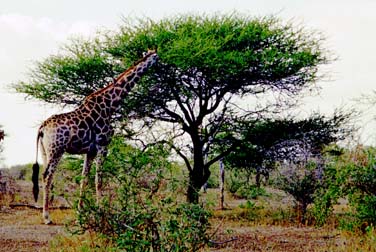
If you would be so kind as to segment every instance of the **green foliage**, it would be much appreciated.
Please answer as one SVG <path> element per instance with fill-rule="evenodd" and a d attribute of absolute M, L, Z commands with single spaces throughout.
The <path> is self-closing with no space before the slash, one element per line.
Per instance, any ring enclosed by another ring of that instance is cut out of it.
<path fill-rule="evenodd" d="M 235 193 L 235 196 L 246 199 L 256 199 L 257 197 L 264 196 L 268 196 L 268 195 L 264 188 L 258 187 L 254 185 L 243 186 L 238 189 Z"/>
<path fill-rule="evenodd" d="M 105 193 L 105 197 L 98 206 L 90 192 L 84 196 L 84 204 L 78 211 L 78 221 L 77 232 L 92 231 L 102 234 L 104 238 L 110 240 L 112 244 L 116 244 L 117 249 L 128 251 L 196 251 L 208 242 L 207 230 L 209 226 L 208 218 L 210 214 L 199 205 L 179 203 L 174 190 L 169 191 L 166 184 L 179 184 L 169 174 L 170 164 L 166 159 L 169 154 L 163 146 L 154 146 L 143 151 L 124 145 L 122 138 L 115 138 L 111 145 L 109 158 L 105 162 L 105 168 L 108 188 Z"/>
<path fill-rule="evenodd" d="M 314 204 L 312 209 L 312 213 L 315 218 L 316 224 L 320 226 L 325 224 L 327 220 L 333 213 L 333 205 L 336 204 L 339 198 L 343 198 L 348 199 L 350 207 L 340 216 L 339 221 L 342 228 L 354 231 L 361 229 L 363 232 L 365 228 L 376 225 L 376 193 L 375 189 L 376 179 L 376 170 L 375 172 L 376 163 L 375 158 L 376 152 L 374 148 L 358 146 L 351 150 L 338 150 L 338 148 L 330 148 L 326 150 L 330 155 L 337 154 L 343 154 L 339 156 L 331 156 L 325 167 L 324 172 L 320 186 L 314 196 Z"/>
<path fill-rule="evenodd" d="M 228 170 L 225 177 L 225 187 L 230 193 L 234 194 L 241 188 L 245 185 L 247 185 L 249 184 L 249 180 L 244 171 L 233 169 L 235 170 Z"/>
<path fill-rule="evenodd" d="M 315 224 L 318 226 L 322 226 L 326 223 L 330 216 L 332 216 L 334 210 L 333 205 L 336 204 L 339 198 L 342 194 L 341 193 L 340 188 L 336 180 L 336 177 L 329 176 L 326 168 L 323 180 L 325 180 L 321 184 L 319 188 L 315 191 L 314 196 L 313 206 L 311 211 L 313 216 L 315 220 Z"/>
<path fill-rule="evenodd" d="M 205 68 L 207 72 L 214 73 L 213 78 L 225 78 L 220 74 L 225 73 L 232 75 L 243 74 L 247 66 L 261 67 L 258 72 L 260 76 L 276 73 L 283 75 L 287 74 L 287 69 L 297 67 L 304 62 L 317 62 L 321 56 L 321 52 L 316 51 L 318 45 L 314 42 L 305 43 L 303 33 L 292 35 L 292 27 L 288 25 L 282 25 L 279 20 L 273 18 L 257 19 L 252 19 L 238 15 L 219 17 L 191 16 L 183 16 L 175 19 L 165 20 L 156 25 L 148 21 L 140 24 L 142 31 L 136 36 L 125 26 L 123 30 L 124 42 L 121 47 L 125 50 L 127 46 L 144 43 L 149 47 L 156 45 L 161 52 L 161 56 L 167 64 L 173 65 L 183 70 L 194 68 Z M 273 58 L 267 65 L 260 66 L 260 63 Z M 133 42 L 128 38 L 134 38 Z M 287 59 L 297 59 L 291 61 Z"/>
<path fill-rule="evenodd" d="M 333 206 L 338 203 L 338 200 L 346 196 L 344 192 L 343 187 L 346 178 L 341 174 L 345 171 L 342 166 L 344 157 L 345 150 L 340 148 L 336 145 L 332 145 L 325 148 L 324 150 L 325 156 L 324 154 L 325 162 L 324 167 L 321 179 L 320 187 L 316 191 L 314 197 L 314 203 L 311 212 L 317 226 L 322 226 L 328 221 L 329 217 L 333 216 L 334 207 Z"/>
<path fill-rule="evenodd" d="M 240 204 L 239 206 L 240 208 L 249 209 L 253 209 L 255 207 L 255 203 L 251 201 L 247 200 L 245 204 Z"/>
<path fill-rule="evenodd" d="M 251 177 L 249 173 L 248 175 L 245 171 L 237 169 L 233 169 L 226 171 L 225 183 L 225 187 L 227 191 L 228 191 L 234 196 L 237 198 L 246 199 L 250 200 L 255 199 L 260 196 L 268 196 L 268 194 L 264 188 L 258 187 L 250 181 Z"/>
<path fill-rule="evenodd" d="M 306 119 L 298 120 L 294 118 L 280 119 L 269 119 L 246 121 L 240 122 L 238 132 L 240 140 L 240 146 L 238 147 L 224 159 L 227 165 L 236 169 L 242 169 L 254 174 L 260 168 L 268 173 L 274 168 L 273 164 L 281 160 L 285 160 L 294 161 L 295 157 L 301 155 L 301 153 L 292 154 L 292 151 L 284 155 L 279 154 L 279 149 L 287 148 L 282 142 L 293 141 L 300 141 L 309 145 L 309 151 L 318 154 L 329 144 L 342 140 L 350 134 L 352 130 L 348 123 L 351 117 L 351 113 L 346 113 L 338 111 L 331 117 L 326 117 L 316 113 Z"/>
<path fill-rule="evenodd" d="M 376 168 L 376 150 L 373 148 L 356 148 L 351 154 L 351 159 L 347 161 L 344 165 L 341 175 L 344 181 L 342 189 L 348 197 L 350 205 L 352 206 L 354 211 L 349 213 L 352 220 L 351 226 L 354 228 L 361 228 L 363 225 L 368 226 L 376 226 Z"/>
<path fill-rule="evenodd" d="M 219 169 L 218 165 L 212 165 L 210 168 L 211 175 L 210 176 L 207 182 L 207 188 L 218 188 L 219 186 Z"/>

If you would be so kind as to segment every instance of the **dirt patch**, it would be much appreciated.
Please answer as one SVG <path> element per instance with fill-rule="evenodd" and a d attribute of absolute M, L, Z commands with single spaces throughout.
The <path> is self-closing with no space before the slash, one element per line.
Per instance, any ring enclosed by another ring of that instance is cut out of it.
<path fill-rule="evenodd" d="M 210 251 L 219 251 L 223 252 L 228 251 L 282 251 L 322 251 L 326 247 L 330 247 L 341 242 L 339 236 L 331 231 L 327 231 L 310 227 L 290 227 L 268 226 L 258 226 L 254 227 L 243 227 L 226 230 L 220 230 L 215 239 L 219 241 L 229 241 L 228 243 L 213 245 Z"/>
<path fill-rule="evenodd" d="M 19 251 L 23 252 L 42 251 L 48 251 L 49 242 L 56 236 L 65 234 L 65 229 L 63 224 L 49 226 L 41 224 L 42 219 L 40 211 L 27 209 L 3 209 L 0 213 L 0 251 L 13 252 Z"/>

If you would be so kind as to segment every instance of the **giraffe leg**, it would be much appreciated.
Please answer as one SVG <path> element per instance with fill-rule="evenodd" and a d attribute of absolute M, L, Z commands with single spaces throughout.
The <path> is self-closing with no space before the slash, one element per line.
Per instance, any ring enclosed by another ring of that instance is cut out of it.
<path fill-rule="evenodd" d="M 96 189 L 96 197 L 98 206 L 102 197 L 102 167 L 105 159 L 107 155 L 107 148 L 105 147 L 101 147 L 103 148 L 99 149 L 98 156 L 96 160 L 96 175 L 95 179 Z"/>
<path fill-rule="evenodd" d="M 52 184 L 53 175 L 58 164 L 61 158 L 62 154 L 58 154 L 60 155 L 55 155 L 51 158 L 49 160 L 46 166 L 45 171 L 43 175 L 44 186 L 43 207 L 43 215 L 44 223 L 47 224 L 51 224 L 52 222 L 49 217 L 49 201 L 50 203 L 49 196 Z"/>
<path fill-rule="evenodd" d="M 95 158 L 96 154 L 92 153 L 89 153 L 85 155 L 85 158 L 82 173 L 82 178 L 80 186 L 80 196 L 78 208 L 79 210 L 83 207 L 83 203 L 82 199 L 84 190 L 88 183 L 88 175 L 90 171 L 91 165 L 93 161 Z"/>

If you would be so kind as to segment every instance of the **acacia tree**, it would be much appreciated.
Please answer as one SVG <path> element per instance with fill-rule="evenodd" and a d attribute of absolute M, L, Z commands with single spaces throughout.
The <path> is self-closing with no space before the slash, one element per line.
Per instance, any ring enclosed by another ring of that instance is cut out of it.
<path fill-rule="evenodd" d="M 329 180 L 326 159 L 323 154 L 327 152 L 328 145 L 344 139 L 352 133 L 353 128 L 349 123 L 354 112 L 349 112 L 337 111 L 332 117 L 326 117 L 316 113 L 306 119 L 298 120 L 294 118 L 274 119 L 264 119 L 256 121 L 244 121 L 235 127 L 237 134 L 230 132 L 223 135 L 223 139 L 235 135 L 239 138 L 239 145 L 236 150 L 224 158 L 226 165 L 232 169 L 239 169 L 247 172 L 248 177 L 252 174 L 256 173 L 256 185 L 260 187 L 260 175 L 263 174 L 267 178 L 271 170 L 278 167 L 279 175 L 275 181 L 277 186 L 281 189 L 292 195 L 296 200 L 298 209 L 302 212 L 300 222 L 304 222 L 308 205 L 314 202 L 316 194 L 321 190 L 327 191 L 329 184 L 325 182 Z M 329 150 L 332 155 L 338 154 L 333 150 Z M 221 142 L 217 148 L 223 148 Z"/>
<path fill-rule="evenodd" d="M 15 85 L 16 90 L 38 99 L 58 104 L 77 104 L 92 91 L 102 86 L 149 48 L 157 48 L 160 59 L 158 66 L 144 77 L 136 90 L 126 100 L 119 114 L 131 118 L 143 118 L 147 126 L 152 127 L 157 123 L 170 126 L 167 132 L 173 132 L 172 139 L 167 141 L 184 161 L 189 173 L 189 181 L 187 196 L 188 202 L 198 202 L 198 191 L 210 176 L 209 167 L 236 148 L 237 140 L 230 143 L 226 149 L 216 153 L 212 152 L 212 144 L 223 128 L 223 124 L 250 117 L 261 116 L 273 109 L 283 109 L 282 100 L 291 104 L 303 90 L 311 90 L 319 77 L 318 68 L 329 61 L 327 53 L 321 46 L 321 38 L 305 29 L 285 23 L 273 17 L 265 18 L 252 18 L 236 14 L 212 17 L 184 15 L 155 22 L 151 20 L 124 23 L 119 32 L 107 34 L 90 41 L 75 41 L 66 47 L 62 54 L 52 56 L 38 63 L 31 72 L 29 80 Z M 272 103 L 266 102 L 264 107 L 255 106 L 260 96 L 268 97 L 269 93 L 278 98 Z M 249 104 L 253 104 L 251 110 Z"/>
<path fill-rule="evenodd" d="M 229 167 L 246 170 L 249 174 L 256 173 L 256 183 L 259 187 L 259 178 L 261 173 L 267 175 L 275 162 L 288 160 L 293 163 L 300 162 L 309 156 L 320 156 L 324 148 L 328 145 L 344 139 L 351 134 L 353 128 L 349 123 L 352 116 L 352 112 L 345 113 L 342 111 L 336 111 L 332 117 L 326 117 L 317 113 L 313 114 L 308 119 L 297 120 L 293 118 L 275 119 L 265 119 L 254 121 L 243 121 L 233 130 L 228 132 L 224 138 L 229 138 L 228 134 L 237 135 L 238 145 L 235 151 L 226 156 L 224 160 Z M 218 141 L 218 149 L 223 148 L 223 143 Z M 301 153 L 307 151 L 310 153 Z"/>

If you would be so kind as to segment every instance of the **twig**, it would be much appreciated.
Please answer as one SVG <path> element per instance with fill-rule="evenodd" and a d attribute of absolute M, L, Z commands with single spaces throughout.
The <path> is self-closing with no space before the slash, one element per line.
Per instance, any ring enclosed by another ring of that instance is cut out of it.
<path fill-rule="evenodd" d="M 32 209 L 42 209 L 42 207 L 40 206 L 33 205 L 22 203 L 11 203 L 13 204 L 9 204 L 9 207 L 13 209 L 14 208 L 20 208 L 24 207 Z M 49 209 L 56 209 L 63 210 L 72 209 L 71 207 L 67 206 L 60 206 L 56 207 L 49 207 Z"/>
<path fill-rule="evenodd" d="M 238 240 L 238 239 L 237 237 L 233 237 L 229 240 L 228 240 L 220 242 L 217 241 L 209 240 L 209 242 L 215 245 L 220 245 L 230 242 Z"/>

